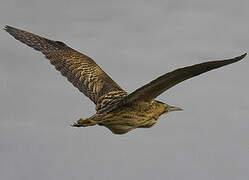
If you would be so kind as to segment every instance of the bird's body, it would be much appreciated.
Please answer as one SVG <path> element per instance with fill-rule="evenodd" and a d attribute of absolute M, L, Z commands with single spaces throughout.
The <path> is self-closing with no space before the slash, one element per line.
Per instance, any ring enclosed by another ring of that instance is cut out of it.
<path fill-rule="evenodd" d="M 88 119 L 82 119 L 75 123 L 74 126 L 84 126 L 95 125 L 96 123 L 93 122 L 98 122 L 97 124 L 103 126 L 107 127 L 109 129 L 115 134 L 122 134 L 126 133 L 131 130 L 137 128 L 148 128 L 154 125 L 162 114 L 166 113 L 166 109 L 167 105 L 158 101 L 153 101 L 149 102 L 141 101 L 142 102 L 138 102 L 131 104 L 127 104 L 116 109 L 108 113 L 104 112 L 100 114 L 96 114 Z"/>
<path fill-rule="evenodd" d="M 96 106 L 96 114 L 86 119 L 80 119 L 71 126 L 82 127 L 97 125 L 104 126 L 111 130 L 115 134 L 124 134 L 136 128 L 148 128 L 154 125 L 160 117 L 162 115 L 172 111 L 183 110 L 177 107 L 171 106 L 162 102 L 155 100 L 156 97 L 168 89 L 181 82 L 203 73 L 238 61 L 244 58 L 246 54 L 230 59 L 216 61 L 212 61 L 199 64 L 178 69 L 174 71 L 165 74 L 129 94 L 125 91 L 116 83 L 89 57 L 69 47 L 65 44 L 63 42 L 50 40 L 42 37 L 10 26 L 6 26 L 5 30 L 18 40 L 37 50 L 42 52 L 45 56 L 55 67 L 64 76 L 77 88 L 94 102 Z"/>

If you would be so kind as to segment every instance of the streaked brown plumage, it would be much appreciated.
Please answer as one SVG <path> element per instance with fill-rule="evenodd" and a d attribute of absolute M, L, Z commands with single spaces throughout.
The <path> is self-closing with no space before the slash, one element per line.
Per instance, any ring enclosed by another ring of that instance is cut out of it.
<path fill-rule="evenodd" d="M 216 61 L 212 61 L 199 64 L 178 69 L 169 73 L 163 75 L 140 88 L 129 94 L 125 91 L 117 84 L 89 57 L 69 47 L 65 44 L 63 42 L 50 40 L 34 34 L 10 26 L 6 26 L 4 29 L 16 39 L 37 50 L 42 52 L 45 56 L 55 67 L 64 76 L 76 87 L 96 104 L 96 114 L 86 119 L 80 119 L 71 126 L 82 127 L 97 125 L 108 127 L 114 134 L 123 134 L 135 128 L 148 128 L 154 125 L 162 114 L 172 111 L 182 110 L 181 108 L 170 106 L 164 103 L 155 100 L 155 98 L 168 89 L 181 82 L 190 78 L 211 70 L 236 62 L 244 58 L 246 54 L 230 59 Z"/>

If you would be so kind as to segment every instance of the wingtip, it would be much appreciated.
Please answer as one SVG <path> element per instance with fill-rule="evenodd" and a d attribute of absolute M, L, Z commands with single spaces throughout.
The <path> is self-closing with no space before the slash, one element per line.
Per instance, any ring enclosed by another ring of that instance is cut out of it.
<path fill-rule="evenodd" d="M 248 54 L 246 53 L 243 54 L 239 56 L 234 57 L 234 58 L 228 60 L 232 60 L 232 62 L 236 62 L 240 61 L 244 58 L 246 58 L 244 57 Z"/>
<path fill-rule="evenodd" d="M 9 32 L 11 28 L 14 28 L 8 25 L 5 25 L 3 29 L 4 30 L 8 32 Z"/>
<path fill-rule="evenodd" d="M 8 25 L 5 25 L 2 29 L 6 31 L 7 31 L 8 27 Z"/>
<path fill-rule="evenodd" d="M 245 53 L 240 56 L 236 57 L 236 59 L 240 60 L 244 58 L 247 54 L 248 53 Z"/>

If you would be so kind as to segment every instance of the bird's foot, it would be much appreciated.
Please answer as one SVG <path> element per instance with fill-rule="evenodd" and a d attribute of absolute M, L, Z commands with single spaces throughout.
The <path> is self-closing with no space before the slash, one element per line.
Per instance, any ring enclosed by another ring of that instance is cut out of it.
<path fill-rule="evenodd" d="M 78 121 L 73 123 L 71 126 L 76 127 L 82 127 L 93 126 L 97 124 L 97 122 L 93 120 L 89 119 L 79 119 Z"/>

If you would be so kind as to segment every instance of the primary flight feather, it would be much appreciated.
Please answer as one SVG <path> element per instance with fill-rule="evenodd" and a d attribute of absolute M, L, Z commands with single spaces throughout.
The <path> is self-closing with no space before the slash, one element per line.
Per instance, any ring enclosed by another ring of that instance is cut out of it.
<path fill-rule="evenodd" d="M 156 97 L 175 85 L 183 81 L 211 70 L 239 61 L 245 57 L 246 53 L 240 56 L 231 59 L 211 61 L 182 68 L 173 71 L 165 74 L 129 94 L 125 91 L 116 83 L 89 57 L 71 48 L 64 43 L 63 42 L 50 40 L 34 34 L 7 25 L 4 29 L 16 39 L 37 50 L 43 53 L 45 56 L 55 67 L 64 76 L 76 87 L 96 104 L 96 114 L 86 119 L 81 119 L 74 123 L 73 126 L 78 127 L 83 127 L 97 125 L 104 126 L 110 129 L 115 134 L 123 134 L 135 128 L 147 128 L 153 126 L 157 121 L 161 115 L 173 111 L 183 110 L 181 108 L 175 107 L 155 100 Z"/>

